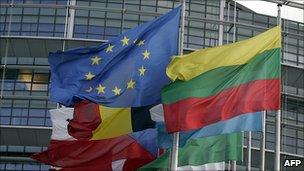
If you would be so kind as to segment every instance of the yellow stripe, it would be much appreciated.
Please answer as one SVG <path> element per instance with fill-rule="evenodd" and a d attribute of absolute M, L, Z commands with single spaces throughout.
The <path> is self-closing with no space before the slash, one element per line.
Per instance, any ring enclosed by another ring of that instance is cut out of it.
<path fill-rule="evenodd" d="M 132 132 L 131 113 L 131 108 L 110 108 L 103 106 L 99 105 L 99 111 L 101 118 L 101 123 L 96 130 L 93 131 L 93 135 L 91 139 L 91 140 L 95 140 L 106 139 L 111 138 L 130 133 Z"/>
<path fill-rule="evenodd" d="M 171 80 L 174 81 L 177 79 L 186 81 L 191 79 L 203 73 L 216 68 L 224 66 L 239 65 L 247 63 L 251 58 L 264 51 L 272 49 L 281 47 L 281 29 L 279 25 L 269 30 L 252 38 L 241 41 L 234 43 L 217 47 L 204 49 L 188 54 L 180 56 L 173 58 L 171 62 L 168 66 L 166 71 Z"/>

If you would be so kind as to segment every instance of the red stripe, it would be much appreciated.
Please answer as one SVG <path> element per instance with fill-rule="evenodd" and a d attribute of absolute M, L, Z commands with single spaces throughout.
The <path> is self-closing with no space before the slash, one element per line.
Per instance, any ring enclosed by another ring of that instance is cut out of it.
<path fill-rule="evenodd" d="M 77 139 L 82 140 L 89 140 L 93 136 L 92 132 L 98 127 L 101 122 L 101 120 L 99 112 L 99 105 L 88 101 L 80 101 L 82 102 L 76 104 L 74 108 L 74 112 L 73 119 L 69 122 L 68 127 L 68 131 L 70 135 Z"/>
<path fill-rule="evenodd" d="M 219 121 L 226 120 L 241 114 L 255 112 L 265 110 L 278 110 L 280 107 L 280 79 L 268 79 L 266 80 L 258 80 L 227 89 L 214 96 L 212 96 L 205 98 L 189 98 L 181 100 L 171 104 L 164 104 L 165 121 L 168 132 L 173 133 L 171 132 L 183 131 L 201 128 L 208 125 Z"/>
<path fill-rule="evenodd" d="M 125 159 L 134 161 L 138 159 L 142 162 L 130 164 L 128 167 L 132 168 L 136 166 L 141 167 L 143 160 L 150 161 L 154 159 L 155 157 L 132 138 L 127 135 L 116 138 L 109 139 L 103 140 L 94 140 L 88 141 L 86 140 L 68 141 L 51 140 L 50 145 L 46 151 L 32 155 L 32 158 L 44 163 L 54 166 L 61 167 L 67 169 L 76 169 L 80 170 L 86 166 L 90 166 L 91 169 L 96 168 L 96 170 L 105 170 L 111 166 L 112 161 L 120 160 L 121 159 Z"/>
<path fill-rule="evenodd" d="M 123 167 L 123 171 L 135 171 L 139 168 L 153 161 L 156 158 L 144 158 L 142 159 L 127 159 L 124 164 Z"/>

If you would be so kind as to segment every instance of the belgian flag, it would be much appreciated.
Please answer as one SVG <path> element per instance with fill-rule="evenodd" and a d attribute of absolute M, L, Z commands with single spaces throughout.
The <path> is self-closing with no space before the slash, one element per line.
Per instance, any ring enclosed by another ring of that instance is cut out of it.
<path fill-rule="evenodd" d="M 69 134 L 75 138 L 79 140 L 96 140 L 112 138 L 131 133 L 155 127 L 155 122 L 151 120 L 149 109 L 154 106 L 135 107 L 123 108 L 112 108 L 101 105 L 87 101 L 82 101 L 76 104 L 74 108 L 74 112 L 73 119 L 69 120 L 68 129 Z"/>

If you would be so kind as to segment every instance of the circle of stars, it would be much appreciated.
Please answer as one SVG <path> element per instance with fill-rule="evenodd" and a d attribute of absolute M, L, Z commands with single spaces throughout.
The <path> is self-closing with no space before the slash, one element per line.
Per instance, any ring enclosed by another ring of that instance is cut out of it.
<path fill-rule="evenodd" d="M 93 66 L 97 66 L 101 64 L 102 60 L 102 58 L 98 55 L 96 55 L 90 58 L 92 67 Z M 95 89 L 98 95 L 105 94 L 106 90 L 106 86 L 101 84 L 99 84 Z M 129 45 L 130 38 L 129 38 L 126 36 L 125 36 L 119 41 L 121 42 L 121 46 L 124 47 Z M 126 88 L 132 90 L 130 89 L 134 89 L 136 84 L 136 81 L 132 79 L 130 79 L 127 83 Z M 140 77 L 144 77 L 147 69 L 142 64 L 140 68 L 138 68 L 138 73 Z M 121 95 L 122 91 L 122 89 L 117 86 L 113 86 L 115 87 L 111 90 L 115 96 L 117 96 Z M 150 58 L 150 53 L 147 48 L 141 53 L 143 57 L 143 60 L 149 60 Z M 113 53 L 114 48 L 115 50 L 115 45 L 109 43 L 107 47 L 105 49 L 105 53 Z M 92 80 L 95 76 L 94 73 L 93 73 L 89 71 L 89 72 L 85 74 L 85 79 L 88 81 Z M 133 42 L 135 45 L 139 47 L 144 45 L 145 44 L 145 40 L 141 40 L 135 39 Z M 89 86 L 85 91 L 89 93 L 90 93 L 94 90 L 93 87 Z"/>

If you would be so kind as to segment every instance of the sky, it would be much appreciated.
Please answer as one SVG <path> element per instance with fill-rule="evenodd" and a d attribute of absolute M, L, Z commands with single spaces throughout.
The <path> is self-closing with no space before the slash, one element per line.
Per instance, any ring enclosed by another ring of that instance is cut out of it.
<path fill-rule="evenodd" d="M 237 2 L 238 3 L 256 12 L 257 13 L 273 16 L 277 16 L 277 5 L 278 4 L 269 2 L 257 0 L 236 0 Z M 281 14 L 282 18 L 286 18 L 287 19 L 304 23 L 304 16 L 303 9 L 300 9 L 283 5 L 281 9 Z M 294 0 L 295 2 L 304 4 L 304 0 Z"/>

